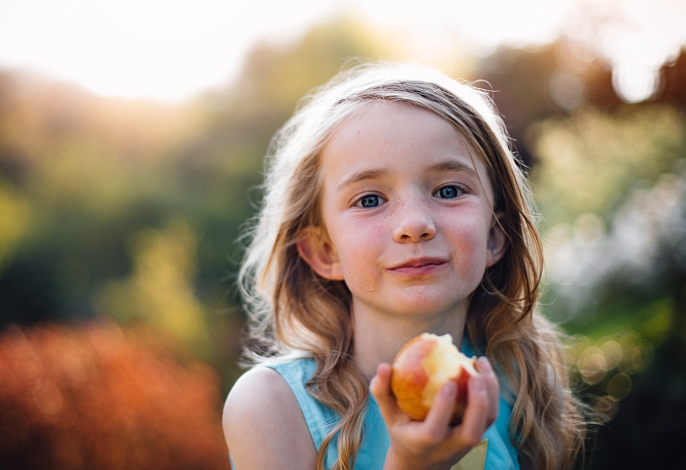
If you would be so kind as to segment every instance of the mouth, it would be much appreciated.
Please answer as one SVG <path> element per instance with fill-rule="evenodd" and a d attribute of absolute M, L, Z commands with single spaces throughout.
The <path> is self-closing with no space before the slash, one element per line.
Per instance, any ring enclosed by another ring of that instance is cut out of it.
<path fill-rule="evenodd" d="M 422 274 L 429 273 L 434 270 L 441 268 L 447 264 L 447 260 L 441 258 L 426 257 L 422 258 L 417 258 L 404 261 L 387 269 L 389 272 L 401 274 Z"/>

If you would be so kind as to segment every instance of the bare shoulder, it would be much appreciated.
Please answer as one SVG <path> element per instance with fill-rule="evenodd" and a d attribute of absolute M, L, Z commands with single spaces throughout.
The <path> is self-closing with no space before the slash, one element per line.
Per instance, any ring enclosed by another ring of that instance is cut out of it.
<path fill-rule="evenodd" d="M 237 470 L 264 469 L 314 469 L 316 456 L 315 448 L 296 398 L 285 380 L 274 370 L 262 366 L 246 372 L 236 383 L 231 390 L 226 401 L 223 414 L 223 424 L 225 436 L 232 457 Z"/>

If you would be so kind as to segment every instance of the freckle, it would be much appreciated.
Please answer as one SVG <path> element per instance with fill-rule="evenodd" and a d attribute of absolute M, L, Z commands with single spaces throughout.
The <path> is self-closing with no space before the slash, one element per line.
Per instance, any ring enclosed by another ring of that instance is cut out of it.
<path fill-rule="evenodd" d="M 366 290 L 369 291 L 374 291 L 375 289 L 373 285 L 369 284 L 367 285 L 366 286 Z"/>

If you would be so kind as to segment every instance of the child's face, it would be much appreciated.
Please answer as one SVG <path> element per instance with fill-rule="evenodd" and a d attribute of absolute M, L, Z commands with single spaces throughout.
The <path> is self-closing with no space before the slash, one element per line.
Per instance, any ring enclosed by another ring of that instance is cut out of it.
<path fill-rule="evenodd" d="M 408 104 L 373 101 L 344 122 L 335 132 L 322 154 L 322 217 L 330 239 L 322 245 L 311 240 L 299 244 L 300 252 L 316 272 L 328 279 L 344 279 L 351 292 L 356 315 L 367 309 L 399 315 L 424 315 L 465 312 L 469 296 L 479 285 L 486 268 L 497 262 L 505 248 L 505 237 L 495 223 L 493 212 L 493 191 L 484 164 L 468 146 L 453 126 L 432 112 Z M 311 238 L 320 232 L 310 231 Z"/>

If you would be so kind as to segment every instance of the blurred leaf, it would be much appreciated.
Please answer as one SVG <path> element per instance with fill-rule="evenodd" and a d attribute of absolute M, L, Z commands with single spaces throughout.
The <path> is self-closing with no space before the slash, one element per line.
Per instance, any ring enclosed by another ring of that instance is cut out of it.
<path fill-rule="evenodd" d="M 151 326 L 168 332 L 192 346 L 199 347 L 207 343 L 207 333 L 205 325 L 203 307 L 193 292 L 193 276 L 195 272 L 195 263 L 196 237 L 188 224 L 181 219 L 177 218 L 170 221 L 167 227 L 162 231 L 148 229 L 135 233 L 131 241 L 131 255 L 134 261 L 133 272 L 128 279 L 121 281 L 114 281 L 104 286 L 97 299 L 99 311 L 129 323 L 133 319 L 143 321 Z"/>

